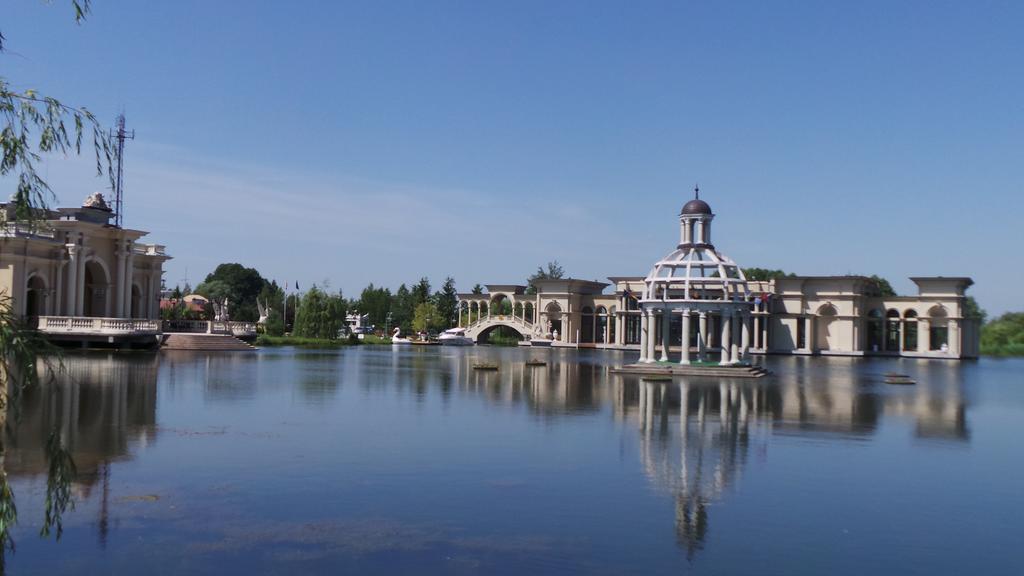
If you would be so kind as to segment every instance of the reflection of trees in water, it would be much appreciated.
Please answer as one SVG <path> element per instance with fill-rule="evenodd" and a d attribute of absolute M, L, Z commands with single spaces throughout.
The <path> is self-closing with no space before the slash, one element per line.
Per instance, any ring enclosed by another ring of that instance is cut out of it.
<path fill-rule="evenodd" d="M 607 400 L 607 389 L 605 385 L 611 373 L 608 366 L 584 364 L 552 358 L 544 366 L 529 366 L 522 360 L 501 363 L 498 371 L 474 370 L 472 365 L 478 361 L 469 355 L 463 355 L 455 358 L 454 370 L 465 391 L 480 394 L 493 401 L 511 404 L 524 403 L 534 412 L 541 415 L 549 415 L 597 412 Z"/>
<path fill-rule="evenodd" d="M 34 478 L 49 477 L 50 483 L 54 480 L 52 466 L 62 464 L 52 456 L 58 452 L 49 441 L 52 433 L 73 460 L 77 473 L 70 486 L 53 486 L 57 493 L 68 487 L 75 498 L 88 498 L 97 484 L 102 486 L 99 523 L 101 544 L 106 540 L 110 462 L 131 458 L 132 444 L 149 444 L 155 437 L 156 391 L 158 356 L 86 355 L 69 354 L 63 358 L 64 371 L 43 380 L 40 386 L 24 391 L 18 421 L 8 420 L 5 429 L 6 454 L 3 463 L 6 472 L 13 477 Z"/>

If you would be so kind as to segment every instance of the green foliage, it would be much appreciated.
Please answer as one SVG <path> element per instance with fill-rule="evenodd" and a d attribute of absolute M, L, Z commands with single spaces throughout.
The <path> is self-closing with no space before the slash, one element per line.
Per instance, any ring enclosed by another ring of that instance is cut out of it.
<path fill-rule="evenodd" d="M 14 218 L 34 226 L 54 195 L 48 184 L 36 171 L 36 165 L 46 153 L 62 156 L 81 153 L 83 139 L 90 138 L 95 157 L 97 175 L 107 174 L 113 187 L 113 148 L 110 136 L 89 110 L 65 105 L 56 99 L 31 90 L 14 91 L 5 77 L 0 76 L 0 176 L 15 176 L 15 190 L 11 197 Z M 0 294 L 0 421 L 11 415 L 17 420 L 22 390 L 39 383 L 39 359 L 54 350 L 37 332 L 26 327 L 13 312 L 7 293 Z M 73 462 L 55 430 L 46 446 L 49 462 L 45 515 L 42 533 L 46 536 L 54 526 L 60 538 L 63 513 L 74 505 L 70 485 L 75 473 Z M 13 547 L 10 531 L 17 521 L 17 510 L 13 493 L 2 465 L 4 454 L 3 435 L 0 433 L 0 573 L 4 568 L 5 552 Z M 90 11 L 90 0 L 71 0 L 75 21 L 80 23 Z M 0 32 L 0 51 L 5 51 L 4 37 Z M 45 360 L 44 369 L 54 368 L 49 360 Z"/>
<path fill-rule="evenodd" d="M 881 296 L 886 297 L 893 297 L 897 295 L 895 291 L 888 280 L 877 275 L 871 275 L 869 278 L 877 284 Z"/>
<path fill-rule="evenodd" d="M 483 286 L 478 283 L 473 286 L 473 287 L 471 291 L 472 294 L 476 295 L 480 295 L 484 293 L 484 289 Z"/>
<path fill-rule="evenodd" d="M 44 522 L 39 535 L 45 537 L 50 534 L 51 529 L 56 529 L 56 540 L 60 539 L 63 532 L 62 518 L 65 511 L 74 509 L 74 503 L 71 485 L 78 473 L 69 451 L 63 444 L 58 430 L 52 430 L 48 439 L 46 451 L 48 460 L 48 471 Z"/>
<path fill-rule="evenodd" d="M 983 309 L 980 306 L 973 296 L 967 296 L 965 300 L 964 307 L 963 316 L 969 318 L 978 319 L 983 325 L 987 317 L 987 312 Z"/>
<path fill-rule="evenodd" d="M 400 327 L 405 333 L 411 330 L 415 305 L 412 294 L 405 284 L 402 284 L 396 292 L 393 298 L 391 308 L 392 316 L 391 325 Z"/>
<path fill-rule="evenodd" d="M 232 320 L 243 321 L 256 321 L 259 317 L 256 299 L 270 283 L 265 280 L 255 268 L 247 268 L 237 263 L 225 263 L 220 265 L 197 286 L 195 292 L 208 298 L 220 301 L 226 297 L 229 301 L 229 312 Z"/>
<path fill-rule="evenodd" d="M 347 310 L 347 304 L 340 293 L 333 295 L 321 290 L 314 284 L 303 296 L 300 302 L 295 321 L 294 336 L 302 338 L 337 339 L 340 330 L 345 324 L 345 318 Z"/>
<path fill-rule="evenodd" d="M 439 330 L 445 325 L 440 313 L 435 304 L 428 301 L 417 305 L 415 309 L 413 324 L 413 329 L 418 332 L 423 331 Z"/>
<path fill-rule="evenodd" d="M 411 290 L 414 306 L 430 301 L 431 291 L 431 286 L 429 280 L 424 276 Z"/>
<path fill-rule="evenodd" d="M 536 294 L 537 290 L 535 282 L 539 280 L 552 279 L 560 279 L 564 278 L 564 269 L 557 260 L 548 262 L 546 267 L 538 267 L 537 271 L 527 279 L 528 288 L 526 292 L 529 294 Z"/>
<path fill-rule="evenodd" d="M 384 325 L 392 305 L 392 296 L 390 290 L 386 288 L 377 288 L 371 282 L 361 293 L 356 309 L 361 313 L 369 316 L 368 320 L 372 325 L 382 326 Z"/>
<path fill-rule="evenodd" d="M 795 275 L 779 269 L 770 269 L 753 267 L 751 268 L 744 268 L 742 269 L 745 279 L 753 281 L 766 281 Z"/>
<path fill-rule="evenodd" d="M 1006 313 L 984 325 L 981 331 L 981 353 L 985 355 L 1000 356 L 1024 356 L 1024 313 L 1018 312 L 1016 313 Z"/>
<path fill-rule="evenodd" d="M 510 328 L 503 326 L 499 326 L 488 333 L 488 343 L 495 346 L 518 346 L 518 344 L 522 339 L 518 332 Z"/>
<path fill-rule="evenodd" d="M 255 343 L 258 346 L 270 347 L 277 346 L 291 346 L 307 348 L 336 348 L 348 346 L 360 343 L 359 339 L 339 338 L 330 339 L 320 338 L 312 338 L 292 336 L 274 336 L 265 334 L 259 336 Z"/>
<path fill-rule="evenodd" d="M 458 295 L 453 278 L 447 277 L 444 282 L 441 289 L 434 295 L 434 301 L 441 318 L 440 325 L 441 329 L 446 329 L 455 325 L 457 321 Z"/>

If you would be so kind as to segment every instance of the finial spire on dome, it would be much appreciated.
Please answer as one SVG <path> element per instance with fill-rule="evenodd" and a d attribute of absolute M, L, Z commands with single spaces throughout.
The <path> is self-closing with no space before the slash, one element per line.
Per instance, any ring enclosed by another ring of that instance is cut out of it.
<path fill-rule="evenodd" d="M 699 184 L 695 184 L 694 193 L 695 191 L 695 199 L 698 199 L 699 201 Z"/>

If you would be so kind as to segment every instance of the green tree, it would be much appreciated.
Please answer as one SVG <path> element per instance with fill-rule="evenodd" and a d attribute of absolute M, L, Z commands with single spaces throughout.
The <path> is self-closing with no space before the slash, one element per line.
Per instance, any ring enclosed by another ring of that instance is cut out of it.
<path fill-rule="evenodd" d="M 334 295 L 327 293 L 314 285 L 302 296 L 296 317 L 294 334 L 300 337 L 324 339 L 336 339 L 344 323 L 347 310 L 347 305 L 341 293 Z"/>
<path fill-rule="evenodd" d="M 392 314 L 392 325 L 400 327 L 404 333 L 411 330 L 415 306 L 412 294 L 405 284 L 402 284 L 395 293 L 392 300 L 391 312 Z"/>
<path fill-rule="evenodd" d="M 893 297 L 897 295 L 889 281 L 877 275 L 871 275 L 869 278 L 877 284 L 881 296 L 886 297 Z"/>
<path fill-rule="evenodd" d="M 1024 356 L 1024 313 L 1018 312 L 1016 313 L 1006 313 L 984 325 L 981 331 L 981 353 L 986 355 L 1003 356 Z"/>
<path fill-rule="evenodd" d="M 416 306 L 413 322 L 413 329 L 418 332 L 423 331 L 427 331 L 440 329 L 442 321 L 440 313 L 434 303 L 430 302 L 424 302 Z"/>
<path fill-rule="evenodd" d="M 246 267 L 237 263 L 225 263 L 218 266 L 207 278 L 195 288 L 197 293 L 212 299 L 222 300 L 226 297 L 229 301 L 229 310 L 232 320 L 245 321 L 254 321 L 258 319 L 258 309 L 256 300 L 268 283 L 256 269 Z"/>
<path fill-rule="evenodd" d="M 564 278 L 564 269 L 556 260 L 547 263 L 546 267 L 538 267 L 537 271 L 527 279 L 528 288 L 526 292 L 529 294 L 536 294 L 537 290 L 536 281 L 550 279 L 560 279 Z"/>
<path fill-rule="evenodd" d="M 745 279 L 753 281 L 767 281 L 789 276 L 795 276 L 792 273 L 788 274 L 782 270 L 776 269 L 770 269 L 753 267 L 751 268 L 744 268 L 742 269 Z"/>
<path fill-rule="evenodd" d="M 987 312 L 983 309 L 980 306 L 973 296 L 967 296 L 965 300 L 963 313 L 964 317 L 976 319 L 982 324 L 984 324 L 987 317 Z"/>
<path fill-rule="evenodd" d="M 392 296 L 390 290 L 386 288 L 377 288 L 372 283 L 362 290 L 358 303 L 357 308 L 360 313 L 368 315 L 368 319 L 370 323 L 376 326 L 384 326 L 388 312 L 391 312 L 392 300 Z"/>
<path fill-rule="evenodd" d="M 447 276 L 441 288 L 434 296 L 434 301 L 441 318 L 440 326 L 443 330 L 449 328 L 456 324 L 457 320 L 456 316 L 458 307 L 458 294 L 455 287 L 455 283 L 454 279 Z"/>
<path fill-rule="evenodd" d="M 417 305 L 429 301 L 431 294 L 431 286 L 428 278 L 424 277 L 411 289 L 414 304 Z"/>
<path fill-rule="evenodd" d="M 476 295 L 480 295 L 484 293 L 484 287 L 478 283 L 473 286 L 473 287 L 471 291 L 472 294 Z"/>

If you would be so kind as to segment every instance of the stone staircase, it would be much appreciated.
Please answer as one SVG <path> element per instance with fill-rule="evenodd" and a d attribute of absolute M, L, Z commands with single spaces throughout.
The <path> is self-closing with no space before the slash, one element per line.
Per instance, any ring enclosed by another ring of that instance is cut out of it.
<path fill-rule="evenodd" d="M 698 376 L 728 378 L 759 378 L 770 374 L 771 372 L 759 365 L 744 365 L 724 366 L 713 364 L 703 364 L 683 365 L 667 362 L 655 362 L 657 363 L 632 364 L 610 369 L 613 373 L 634 374 L 645 376 Z"/>
<path fill-rule="evenodd" d="M 253 351 L 255 347 L 233 336 L 224 334 L 168 333 L 162 345 L 163 350 L 220 351 Z"/>

